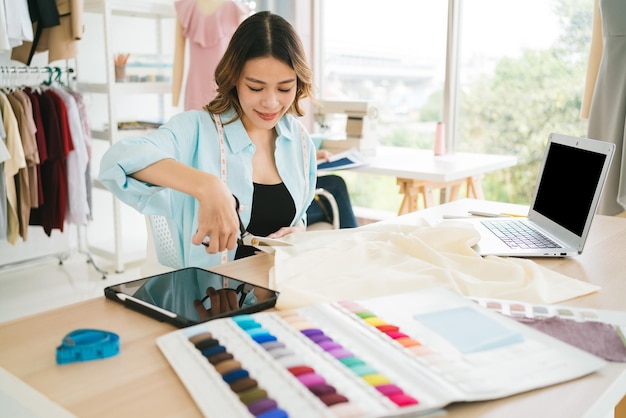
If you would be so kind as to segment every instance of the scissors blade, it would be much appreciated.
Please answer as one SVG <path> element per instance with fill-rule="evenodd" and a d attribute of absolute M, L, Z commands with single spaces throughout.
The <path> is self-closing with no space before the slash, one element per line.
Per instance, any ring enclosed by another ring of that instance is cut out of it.
<path fill-rule="evenodd" d="M 245 245 L 257 247 L 262 246 L 272 246 L 270 247 L 279 246 L 292 246 L 293 244 L 283 240 L 256 236 L 246 232 L 242 238 L 242 240 Z"/>

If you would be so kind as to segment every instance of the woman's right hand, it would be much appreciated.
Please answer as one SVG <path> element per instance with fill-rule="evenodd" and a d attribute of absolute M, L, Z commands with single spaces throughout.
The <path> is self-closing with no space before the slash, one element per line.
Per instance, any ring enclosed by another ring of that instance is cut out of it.
<path fill-rule="evenodd" d="M 207 241 L 206 252 L 211 253 L 218 253 L 227 249 L 231 250 L 235 248 L 239 231 L 239 219 L 237 215 L 235 198 L 225 184 L 218 177 L 180 163 L 172 159 L 164 159 L 130 175 L 143 182 L 170 188 L 195 197 L 199 203 L 198 214 L 198 228 L 192 239 L 192 244 L 199 245 Z"/>
<path fill-rule="evenodd" d="M 239 230 L 239 219 L 236 209 L 236 202 L 234 197 L 228 188 L 217 178 L 214 178 L 213 184 L 205 189 L 209 192 L 197 198 L 199 202 L 198 219 L 198 228 L 192 239 L 192 243 L 196 245 L 200 245 L 204 243 L 207 252 L 211 254 L 221 252 L 227 249 L 231 250 L 236 247 Z"/>

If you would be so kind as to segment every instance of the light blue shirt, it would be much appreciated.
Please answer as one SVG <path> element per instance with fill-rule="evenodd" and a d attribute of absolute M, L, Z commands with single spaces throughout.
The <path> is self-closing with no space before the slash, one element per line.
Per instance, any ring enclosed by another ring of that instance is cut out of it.
<path fill-rule="evenodd" d="M 110 147 L 101 159 L 99 179 L 117 198 L 145 215 L 162 215 L 167 219 L 173 233 L 174 245 L 181 257 L 183 267 L 207 267 L 221 263 L 221 254 L 207 254 L 203 245 L 192 245 L 191 240 L 197 229 L 198 202 L 194 197 L 171 189 L 152 185 L 133 179 L 129 175 L 161 160 L 171 158 L 187 165 L 220 177 L 220 149 L 217 128 L 210 114 L 203 110 L 190 110 L 174 116 L 157 130 L 140 137 L 131 137 L 120 140 Z M 290 115 L 284 115 L 275 126 L 277 132 L 275 158 L 278 171 L 295 204 L 296 214 L 290 226 L 306 222 L 306 211 L 313 199 L 316 182 L 316 149 L 308 133 L 299 120 Z M 245 226 L 249 224 L 253 197 L 252 160 L 256 148 L 250 139 L 240 119 L 228 124 L 235 114 L 234 109 L 221 114 L 224 136 L 227 173 L 226 177 L 228 189 L 240 200 L 240 215 Z M 307 155 L 303 155 L 302 135 L 304 135 Z M 235 250 L 230 250 L 228 256 L 229 261 L 234 258 Z M 305 160 L 309 166 L 305 171 Z"/>

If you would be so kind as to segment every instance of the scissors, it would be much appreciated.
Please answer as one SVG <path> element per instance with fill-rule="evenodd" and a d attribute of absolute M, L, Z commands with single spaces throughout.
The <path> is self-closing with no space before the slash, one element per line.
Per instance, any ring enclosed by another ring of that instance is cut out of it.
<path fill-rule="evenodd" d="M 236 209 L 238 220 L 239 220 L 240 236 L 236 241 L 240 245 L 252 246 L 264 252 L 270 253 L 275 250 L 271 247 L 280 246 L 292 246 L 292 244 L 286 241 L 279 239 L 275 239 L 264 237 L 260 237 L 250 233 L 245 227 L 239 214 L 240 204 L 238 198 L 234 196 L 236 203 Z M 201 243 L 205 246 L 209 245 L 208 241 L 204 241 Z"/>

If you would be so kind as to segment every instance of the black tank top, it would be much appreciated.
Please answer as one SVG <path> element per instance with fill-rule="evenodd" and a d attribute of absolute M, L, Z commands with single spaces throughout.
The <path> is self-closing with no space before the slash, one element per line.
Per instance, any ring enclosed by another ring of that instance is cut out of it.
<path fill-rule="evenodd" d="M 274 185 L 267 185 L 254 183 L 254 188 L 250 222 L 247 229 L 252 234 L 263 237 L 275 232 L 282 227 L 290 226 L 295 216 L 295 205 L 293 200 L 285 185 L 282 182 Z M 259 250 L 254 247 L 248 246 L 238 246 L 235 257 L 237 259 L 253 255 Z"/>

